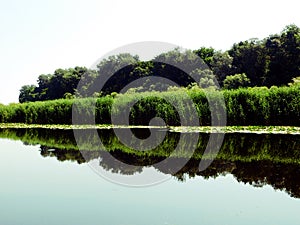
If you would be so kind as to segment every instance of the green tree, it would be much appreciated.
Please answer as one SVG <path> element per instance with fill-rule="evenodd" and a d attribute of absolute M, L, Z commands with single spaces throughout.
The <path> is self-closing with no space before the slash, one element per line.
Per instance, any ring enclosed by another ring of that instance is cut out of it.
<path fill-rule="evenodd" d="M 21 87 L 19 97 L 19 102 L 22 103 L 26 102 L 35 101 L 36 99 L 36 95 L 35 91 L 36 87 L 35 85 L 25 85 Z"/>
<path fill-rule="evenodd" d="M 193 77 L 190 76 L 191 73 L 196 70 L 204 70 L 209 68 L 201 58 L 191 50 L 186 50 L 184 51 L 176 47 L 174 50 L 161 54 L 154 58 L 154 62 L 162 62 L 155 64 L 155 68 L 154 75 L 158 74 L 171 80 L 178 84 L 180 86 L 187 86 L 193 83 L 199 83 L 200 79 L 199 73 L 194 73 L 195 76 Z"/>
<path fill-rule="evenodd" d="M 199 76 L 200 76 L 200 81 L 198 85 L 202 88 L 208 88 L 217 89 L 218 85 L 217 86 L 217 81 L 213 73 L 210 69 L 203 70 L 199 69 L 197 69 L 193 71 L 192 74 Z"/>
<path fill-rule="evenodd" d="M 224 88 L 227 89 L 235 89 L 243 87 L 248 87 L 250 84 L 250 80 L 246 75 L 245 73 L 241 73 L 243 74 L 239 74 L 231 75 L 227 76 L 223 83 Z"/>
<path fill-rule="evenodd" d="M 291 82 L 292 78 L 300 76 L 300 28 L 294 25 L 289 25 L 278 35 L 273 35 L 267 38 L 265 44 L 267 50 L 268 56 L 268 72 L 266 76 L 265 83 L 268 86 L 276 85 L 278 86 L 287 84 Z"/>
<path fill-rule="evenodd" d="M 50 74 L 46 75 L 43 74 L 38 77 L 38 87 L 34 90 L 36 91 L 38 96 L 38 100 L 44 101 L 42 100 L 47 100 L 49 99 L 48 96 L 49 85 L 51 81 L 51 79 L 53 75 Z"/>
<path fill-rule="evenodd" d="M 121 53 L 121 54 L 107 57 L 109 58 L 100 61 L 97 67 L 97 75 L 88 89 L 87 96 L 92 96 L 96 93 L 102 91 L 104 95 L 109 94 L 113 92 L 119 92 L 122 88 L 128 84 L 127 80 L 128 80 L 130 72 L 134 69 L 134 67 L 139 61 L 139 57 L 136 55 L 134 56 L 128 53 Z M 101 84 L 105 84 L 100 91 L 99 87 Z"/>
<path fill-rule="evenodd" d="M 232 64 L 233 68 L 233 74 L 246 73 L 251 81 L 253 86 L 261 86 L 264 82 L 265 77 L 267 69 L 266 52 L 264 45 L 264 42 L 257 39 L 249 39 L 251 40 L 244 41 L 237 44 L 234 44 L 232 48 L 228 51 L 229 55 L 233 58 Z"/>
<path fill-rule="evenodd" d="M 216 77 L 216 78 L 221 85 L 223 81 L 226 77 L 226 76 L 232 74 L 233 70 L 232 68 L 232 64 L 233 58 L 226 52 L 216 51 L 218 52 L 215 52 L 212 58 L 211 67 L 212 70 Z"/>
<path fill-rule="evenodd" d="M 201 47 L 200 49 L 192 51 L 197 55 L 211 68 L 213 60 L 213 56 L 215 55 L 215 51 L 212 47 L 208 48 L 204 47 Z"/>

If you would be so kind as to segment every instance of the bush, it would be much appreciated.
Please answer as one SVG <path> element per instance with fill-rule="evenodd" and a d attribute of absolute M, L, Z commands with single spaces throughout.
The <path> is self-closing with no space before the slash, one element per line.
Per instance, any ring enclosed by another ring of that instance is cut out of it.
<path fill-rule="evenodd" d="M 239 74 L 231 75 L 227 76 L 223 82 L 223 85 L 224 89 L 235 89 L 243 87 L 248 87 L 250 84 L 250 80 L 246 75 L 245 73 L 241 73 L 243 74 Z"/>

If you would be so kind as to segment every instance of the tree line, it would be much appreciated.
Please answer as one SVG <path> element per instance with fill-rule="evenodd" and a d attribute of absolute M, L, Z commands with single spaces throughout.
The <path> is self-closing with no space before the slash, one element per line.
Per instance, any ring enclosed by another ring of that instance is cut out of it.
<path fill-rule="evenodd" d="M 78 67 L 66 69 L 56 69 L 53 74 L 43 74 L 38 77 L 37 85 L 25 85 L 20 89 L 19 102 L 41 101 L 65 98 L 100 96 L 108 95 L 114 92 L 120 92 L 127 84 L 140 78 L 146 78 L 135 91 L 164 90 L 168 89 L 163 84 L 151 82 L 150 77 L 163 77 L 172 80 L 180 86 L 187 87 L 196 81 L 185 72 L 199 76 L 198 82 L 202 88 L 206 88 L 215 87 L 218 83 L 222 89 L 236 89 L 242 87 L 247 87 L 264 86 L 268 87 L 277 86 L 285 86 L 300 77 L 300 28 L 295 25 L 287 25 L 281 33 L 272 35 L 262 40 L 256 39 L 251 39 L 234 44 L 228 51 L 218 51 L 210 47 L 202 47 L 196 50 L 187 50 L 183 52 L 177 48 L 171 51 L 159 55 L 149 61 L 141 61 L 139 57 L 128 54 L 121 54 L 109 57 L 101 61 L 94 70 L 83 67 Z M 113 75 L 106 81 L 104 87 L 99 90 L 98 84 L 113 73 Z M 207 65 L 197 69 L 194 65 L 199 65 L 199 56 L 203 61 Z M 184 71 L 173 65 L 178 63 L 186 68 Z M 80 80 L 85 84 L 80 86 L 80 91 L 77 87 Z"/>

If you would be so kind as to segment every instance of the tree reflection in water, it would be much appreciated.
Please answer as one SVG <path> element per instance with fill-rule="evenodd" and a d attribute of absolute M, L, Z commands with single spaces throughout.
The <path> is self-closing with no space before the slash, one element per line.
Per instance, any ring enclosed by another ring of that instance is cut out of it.
<path fill-rule="evenodd" d="M 293 197 L 300 198 L 300 135 L 248 134 L 226 134 L 222 147 L 217 157 L 210 166 L 206 170 L 199 172 L 199 164 L 209 138 L 209 134 L 200 134 L 198 146 L 193 156 L 185 165 L 182 169 L 174 174 L 170 165 L 174 165 L 186 160 L 183 153 L 174 157 L 168 157 L 183 134 L 168 132 L 163 142 L 156 148 L 150 151 L 142 151 L 134 150 L 122 145 L 114 134 L 113 130 L 98 130 L 98 134 L 105 146 L 106 150 L 98 149 L 93 146 L 93 140 L 98 137 L 92 137 L 86 129 L 83 133 L 82 139 L 85 140 L 86 150 L 79 152 L 72 130 L 25 129 L 0 129 L 0 137 L 23 141 L 23 144 L 40 145 L 40 152 L 43 157 L 54 157 L 61 161 L 71 161 L 81 164 L 97 159 L 100 167 L 113 173 L 129 175 L 142 172 L 144 167 L 153 167 L 159 171 L 166 174 L 171 174 L 181 181 L 198 176 L 204 177 L 205 179 L 212 178 L 228 174 L 232 174 L 239 182 L 250 184 L 257 187 L 261 187 L 265 185 L 271 185 L 274 189 L 283 190 Z M 133 131 L 137 135 L 141 138 L 149 136 L 148 129 Z M 185 143 L 186 151 L 188 151 L 189 143 Z M 187 140 L 190 133 L 185 133 Z M 163 160 L 164 164 L 156 164 Z"/>

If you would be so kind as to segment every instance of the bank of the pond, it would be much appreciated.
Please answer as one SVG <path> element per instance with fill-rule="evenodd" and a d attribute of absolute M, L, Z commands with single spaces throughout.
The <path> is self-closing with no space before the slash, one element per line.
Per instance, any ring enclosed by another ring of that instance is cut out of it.
<path fill-rule="evenodd" d="M 111 124 L 111 114 L 117 118 L 123 116 L 122 113 L 129 105 L 133 105 L 130 111 L 129 124 L 136 125 L 148 125 L 150 120 L 155 117 L 160 117 L 170 126 L 176 126 L 188 123 L 195 118 L 191 116 L 187 102 L 192 99 L 197 113 L 197 117 L 200 126 L 210 126 L 212 114 L 215 115 L 216 124 L 224 122 L 225 114 L 227 118 L 227 125 L 232 126 L 300 126 L 300 86 L 291 86 L 293 87 L 254 88 L 220 91 L 213 91 L 205 92 L 199 89 L 193 90 L 182 90 L 163 92 L 154 92 L 127 94 L 114 96 L 107 96 L 96 99 L 95 98 L 77 99 L 64 99 L 49 101 L 24 103 L 22 104 L 13 104 L 6 106 L 0 105 L 0 123 L 54 124 L 70 124 L 74 123 L 83 124 Z"/>
<path fill-rule="evenodd" d="M 225 126 L 221 127 L 203 126 L 194 127 L 174 126 L 154 126 L 132 125 L 128 126 L 120 125 L 103 124 L 91 125 L 76 125 L 54 124 L 36 124 L 14 123 L 0 123 L 0 129 L 38 129 L 61 130 L 70 130 L 77 129 L 81 130 L 88 129 L 138 129 L 146 128 L 144 129 L 165 129 L 171 132 L 188 133 L 223 133 L 243 133 L 266 134 L 289 134 L 300 135 L 300 127 L 290 126 Z"/>

